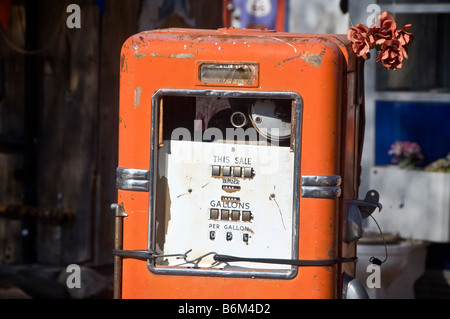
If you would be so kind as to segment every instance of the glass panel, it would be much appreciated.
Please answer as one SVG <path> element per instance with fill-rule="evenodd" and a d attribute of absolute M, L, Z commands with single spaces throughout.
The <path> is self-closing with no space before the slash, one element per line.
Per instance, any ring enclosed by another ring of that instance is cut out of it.
<path fill-rule="evenodd" d="M 156 273 L 183 273 L 228 276 L 288 278 L 296 272 L 291 265 L 249 262 L 239 262 L 231 264 L 215 262 L 214 255 L 221 254 L 252 258 L 260 257 L 289 259 L 296 258 L 296 240 L 297 207 L 293 199 L 299 197 L 299 176 L 296 172 L 298 159 L 289 146 L 296 131 L 293 121 L 300 121 L 301 117 L 292 110 L 300 102 L 292 100 L 292 94 L 224 91 L 213 96 L 207 91 L 201 93 L 186 90 L 179 94 L 156 96 L 153 101 L 154 131 L 153 145 L 158 141 L 152 160 L 154 167 L 152 174 L 151 204 L 150 247 L 166 257 L 156 259 L 149 268 Z M 271 127 L 270 136 L 262 136 Z M 274 138 L 273 131 L 279 133 Z M 183 254 L 185 258 L 176 258 Z"/>
<path fill-rule="evenodd" d="M 200 81 L 207 84 L 214 83 L 226 84 L 243 85 L 253 85 L 257 78 L 258 64 L 217 64 L 205 63 L 200 65 L 199 77 Z"/>
<path fill-rule="evenodd" d="M 449 57 L 450 44 L 448 40 L 450 37 L 450 14 L 393 14 L 399 29 L 410 22 L 412 25 L 411 31 L 414 35 L 415 39 L 408 48 L 408 52 L 409 58 L 403 62 L 403 68 L 392 71 L 384 69 L 380 63 L 377 63 L 376 82 L 376 86 L 377 90 L 412 90 L 416 91 L 425 90 L 434 90 L 448 92 L 450 88 L 450 61 Z"/>
<path fill-rule="evenodd" d="M 441 158 L 445 158 L 450 151 L 450 127 L 447 122 L 450 117 L 450 103 L 427 103 L 405 102 L 377 101 L 376 106 L 376 165 L 389 165 L 393 156 L 389 155 L 388 152 L 392 144 L 398 141 L 406 141 L 415 142 L 419 144 L 425 157 L 421 166 L 427 165 Z"/>
<path fill-rule="evenodd" d="M 250 98 L 233 98 L 201 96 L 197 97 L 165 96 L 163 102 L 162 140 L 176 139 L 187 140 L 201 140 L 205 142 L 212 142 L 225 139 L 241 143 L 246 143 L 250 141 L 283 147 L 289 147 L 291 140 L 291 131 L 292 99 Z"/>

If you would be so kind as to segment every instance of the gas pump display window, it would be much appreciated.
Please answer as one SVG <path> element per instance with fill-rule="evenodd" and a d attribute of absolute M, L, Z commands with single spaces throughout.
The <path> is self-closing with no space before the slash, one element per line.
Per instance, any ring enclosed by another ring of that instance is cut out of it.
<path fill-rule="evenodd" d="M 228 263 L 214 260 L 214 254 L 229 255 L 247 258 L 297 259 L 300 142 L 301 100 L 299 95 L 289 92 L 205 91 L 174 90 L 164 89 L 155 93 L 152 100 L 152 138 L 149 243 L 149 248 L 162 256 L 153 261 L 149 261 L 149 269 L 155 273 L 160 273 L 287 278 L 295 276 L 296 266 L 247 261 Z"/>

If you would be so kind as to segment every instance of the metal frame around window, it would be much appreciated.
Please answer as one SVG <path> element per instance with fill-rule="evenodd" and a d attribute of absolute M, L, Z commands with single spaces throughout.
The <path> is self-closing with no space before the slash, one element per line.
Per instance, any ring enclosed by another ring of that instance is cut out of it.
<path fill-rule="evenodd" d="M 152 111 L 151 137 L 150 172 L 157 172 L 157 153 L 159 142 L 159 116 L 160 100 L 165 96 L 215 97 L 238 98 L 252 97 L 282 99 L 290 99 L 296 102 L 295 109 L 295 126 L 294 137 L 295 141 L 294 152 L 293 201 L 292 212 L 293 216 L 292 231 L 292 259 L 298 259 L 298 243 L 299 205 L 301 177 L 300 168 L 301 134 L 303 102 L 301 96 L 296 92 L 248 91 L 205 90 L 169 89 L 160 89 L 154 93 L 151 103 Z M 179 267 L 158 267 L 154 265 L 154 261 L 148 260 L 147 264 L 148 268 L 152 273 L 159 274 L 186 275 L 230 277 L 263 278 L 292 279 L 297 275 L 297 266 L 293 266 L 289 269 L 285 270 L 271 270 L 228 268 L 202 268 L 198 269 Z M 156 224 L 155 216 L 156 202 L 156 179 L 154 174 L 150 174 L 149 211 L 148 240 L 148 248 L 151 252 L 155 250 Z"/>

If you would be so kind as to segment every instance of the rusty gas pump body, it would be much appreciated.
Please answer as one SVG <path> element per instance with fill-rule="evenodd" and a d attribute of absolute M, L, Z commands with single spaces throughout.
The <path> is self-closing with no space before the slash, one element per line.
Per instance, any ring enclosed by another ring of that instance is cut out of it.
<path fill-rule="evenodd" d="M 345 36 L 281 33 L 268 30 L 244 30 L 229 28 L 216 30 L 169 29 L 143 32 L 130 37 L 123 46 L 121 58 L 118 189 L 116 245 L 116 298 L 345 298 L 355 273 L 356 241 L 360 236 L 360 212 L 357 204 L 364 125 L 363 61 L 354 54 Z"/>

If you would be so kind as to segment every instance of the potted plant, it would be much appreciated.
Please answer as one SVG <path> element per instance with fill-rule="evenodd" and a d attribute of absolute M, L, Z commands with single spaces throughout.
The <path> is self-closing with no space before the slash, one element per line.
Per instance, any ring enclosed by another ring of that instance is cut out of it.
<path fill-rule="evenodd" d="M 388 154 L 393 156 L 391 162 L 395 165 L 379 166 L 373 167 L 371 173 L 371 187 L 379 191 L 380 195 L 380 201 L 385 209 L 384 216 L 380 216 L 380 224 L 384 232 L 400 232 L 403 238 L 412 238 L 434 242 L 450 242 L 450 173 L 450 158 L 450 154 L 445 158 L 439 159 L 424 167 L 419 166 L 423 161 L 425 157 L 417 143 L 408 141 L 398 141 L 392 144 Z"/>

